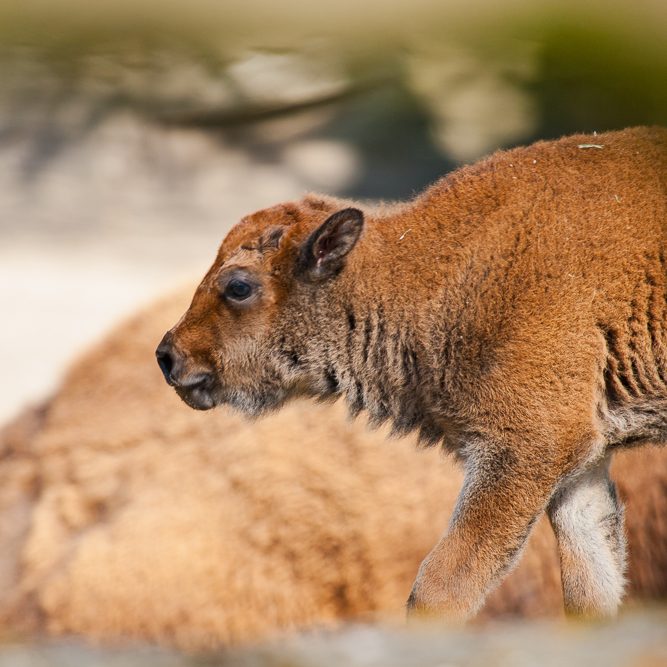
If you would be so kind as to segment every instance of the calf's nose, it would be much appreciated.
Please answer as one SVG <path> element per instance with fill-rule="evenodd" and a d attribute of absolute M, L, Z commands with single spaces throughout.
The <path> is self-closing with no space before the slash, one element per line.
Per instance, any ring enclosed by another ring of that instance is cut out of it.
<path fill-rule="evenodd" d="M 171 343 L 167 334 L 162 340 L 155 351 L 155 357 L 165 379 L 169 385 L 173 386 L 178 383 L 175 376 L 178 374 L 179 361 L 178 354 Z"/>
<path fill-rule="evenodd" d="M 168 333 L 155 351 L 156 359 L 166 381 L 169 385 L 178 388 L 192 390 L 196 388 L 205 388 L 212 382 L 213 374 L 207 369 L 193 367 L 189 360 L 172 343 Z"/>
<path fill-rule="evenodd" d="M 161 370 L 166 381 L 169 385 L 173 385 L 175 383 L 172 374 L 175 364 L 175 355 L 172 346 L 168 343 L 162 342 L 156 350 L 156 354 L 157 362 Z"/>

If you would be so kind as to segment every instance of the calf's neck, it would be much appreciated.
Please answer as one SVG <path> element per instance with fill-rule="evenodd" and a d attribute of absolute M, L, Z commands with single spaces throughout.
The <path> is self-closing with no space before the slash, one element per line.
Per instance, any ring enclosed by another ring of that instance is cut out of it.
<path fill-rule="evenodd" d="M 412 613 L 436 613 L 452 619 L 468 619 L 517 560 L 536 519 L 546 510 L 558 541 L 566 609 L 580 615 L 612 615 L 623 594 L 625 549 L 622 509 L 607 473 L 614 449 L 667 440 L 667 131 L 659 128 L 637 128 L 593 136 L 580 135 L 503 152 L 446 176 L 408 204 L 370 208 L 315 194 L 248 215 L 230 231 L 183 318 L 165 336 L 156 353 L 165 377 L 187 403 L 198 410 L 228 403 L 249 415 L 260 415 L 301 394 L 321 398 L 343 396 L 353 415 L 365 410 L 375 424 L 389 420 L 397 433 L 417 430 L 424 444 L 440 443 L 463 463 L 466 478 L 448 528 L 420 568 L 407 606 Z"/>

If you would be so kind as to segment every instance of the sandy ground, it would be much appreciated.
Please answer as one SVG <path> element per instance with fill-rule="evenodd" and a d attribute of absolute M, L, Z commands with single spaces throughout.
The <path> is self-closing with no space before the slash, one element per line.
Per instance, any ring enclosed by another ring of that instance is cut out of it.
<path fill-rule="evenodd" d="M 301 635 L 270 644 L 208 656 L 192 657 L 149 649 L 100 650 L 80 644 L 52 643 L 32 646 L 8 644 L 0 648 L 0 667 L 75 667 L 93 665 L 100 667 L 201 667 L 205 665 L 224 667 L 445 667 L 559 667 L 589 667 L 595 665 L 610 667 L 659 667 L 667 664 L 667 638 L 664 631 L 667 624 L 666 612 L 655 611 L 627 615 L 616 623 L 595 625 L 564 625 L 533 622 L 498 626 L 483 631 L 422 628 L 411 629 L 356 626 L 338 632 Z"/>
<path fill-rule="evenodd" d="M 0 424 L 27 402 L 37 401 L 53 389 L 69 360 L 127 313 L 174 286 L 203 275 L 225 231 L 244 213 L 331 184 L 343 188 L 358 168 L 356 153 L 342 142 L 301 140 L 281 127 L 278 134 L 291 140 L 268 151 L 251 150 L 218 133 L 160 127 L 127 113 L 116 113 L 90 125 L 78 107 L 70 105 L 53 113 L 21 118 L 0 111 L 0 326 Z M 267 138 L 278 129 L 270 124 L 260 129 Z"/>

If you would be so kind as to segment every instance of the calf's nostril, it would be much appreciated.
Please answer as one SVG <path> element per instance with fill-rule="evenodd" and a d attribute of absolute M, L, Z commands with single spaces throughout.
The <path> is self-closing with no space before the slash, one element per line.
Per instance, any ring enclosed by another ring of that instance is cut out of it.
<path fill-rule="evenodd" d="M 172 372 L 174 364 L 174 360 L 172 355 L 168 349 L 159 347 L 156 351 L 157 362 L 168 384 L 173 384 Z"/>

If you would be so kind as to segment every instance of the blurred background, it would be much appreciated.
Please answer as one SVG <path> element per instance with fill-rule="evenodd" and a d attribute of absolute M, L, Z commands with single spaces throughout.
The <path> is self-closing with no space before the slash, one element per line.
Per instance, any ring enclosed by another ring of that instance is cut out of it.
<path fill-rule="evenodd" d="M 0 422 L 20 406 L 49 392 L 67 361 L 123 314 L 178 283 L 203 273 L 227 229 L 244 213 L 312 190 L 363 199 L 408 198 L 445 172 L 499 148 L 580 131 L 590 132 L 667 121 L 667 4 L 662 0 L 548 1 L 430 0 L 315 3 L 257 0 L 121 0 L 91 3 L 80 0 L 2 0 L 0 7 L 0 285 L 0 347 L 4 380 L 0 386 Z"/>

